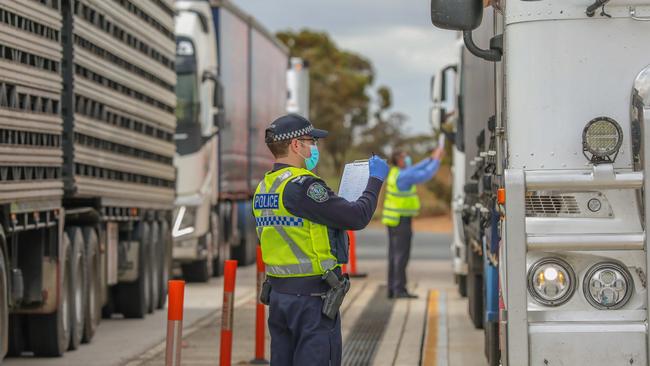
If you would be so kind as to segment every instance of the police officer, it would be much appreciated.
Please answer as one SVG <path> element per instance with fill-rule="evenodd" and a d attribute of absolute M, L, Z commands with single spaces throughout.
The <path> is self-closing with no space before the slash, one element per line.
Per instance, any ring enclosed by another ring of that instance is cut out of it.
<path fill-rule="evenodd" d="M 265 141 L 275 158 L 275 165 L 258 186 L 253 201 L 254 213 L 271 295 L 261 301 L 268 301 L 270 306 L 268 324 L 271 337 L 271 364 L 275 366 L 304 365 L 341 365 L 342 347 L 340 316 L 336 309 L 332 320 L 323 313 L 325 296 L 332 288 L 323 278 L 328 275 L 335 275 L 336 282 L 344 280 L 340 268 L 341 264 L 347 262 L 348 248 L 347 230 L 361 230 L 368 224 L 375 211 L 380 190 L 389 170 L 387 163 L 374 155 L 369 161 L 370 176 L 362 196 L 354 203 L 337 196 L 313 171 L 319 160 L 318 139 L 327 137 L 328 132 L 314 128 L 309 120 L 295 114 L 289 114 L 276 119 L 266 130 Z"/>
<path fill-rule="evenodd" d="M 419 213 L 420 203 L 417 193 L 416 185 L 430 180 L 437 172 L 444 150 L 440 147 L 432 152 L 431 157 L 412 166 L 411 157 L 403 151 L 397 150 L 393 152 L 391 159 L 392 165 L 387 180 L 387 186 L 382 216 L 382 223 L 388 227 L 389 242 L 388 261 L 388 298 L 414 298 L 418 296 L 408 292 L 406 285 L 406 268 L 410 256 L 412 233 L 412 218 Z"/>

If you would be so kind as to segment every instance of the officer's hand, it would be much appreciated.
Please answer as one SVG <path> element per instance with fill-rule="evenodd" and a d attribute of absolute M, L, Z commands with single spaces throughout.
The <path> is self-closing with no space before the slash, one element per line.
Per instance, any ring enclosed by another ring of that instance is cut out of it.
<path fill-rule="evenodd" d="M 385 181 L 389 171 L 389 167 L 386 161 L 378 156 L 374 155 L 369 159 L 369 172 L 370 177 L 374 177 L 381 180 L 381 181 Z"/>
<path fill-rule="evenodd" d="M 441 161 L 444 156 L 444 148 L 440 147 L 439 147 L 433 151 L 431 155 L 431 157 L 432 159 Z"/>

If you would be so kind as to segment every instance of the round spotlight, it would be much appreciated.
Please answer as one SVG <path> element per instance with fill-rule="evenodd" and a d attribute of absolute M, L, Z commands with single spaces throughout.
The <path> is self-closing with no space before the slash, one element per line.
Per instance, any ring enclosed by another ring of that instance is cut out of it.
<path fill-rule="evenodd" d="M 590 269 L 585 276 L 584 285 L 584 291 L 586 299 L 595 307 L 599 309 L 618 309 L 624 306 L 628 301 L 632 295 L 633 281 L 629 271 L 624 267 L 619 264 L 607 262 L 597 264 Z"/>
<path fill-rule="evenodd" d="M 568 263 L 558 258 L 545 258 L 535 263 L 528 272 L 528 279 L 529 291 L 532 297 L 541 304 L 548 306 L 558 306 L 566 302 L 572 295 L 575 289 L 576 282 L 574 273 Z"/>
<path fill-rule="evenodd" d="M 611 158 L 617 155 L 622 143 L 623 135 L 620 125 L 613 119 L 606 117 L 598 117 L 588 122 L 583 131 L 583 152 L 591 154 L 591 158 L 592 162 L 610 162 L 614 160 Z"/>
<path fill-rule="evenodd" d="M 195 52 L 193 43 L 191 41 L 185 40 L 180 40 L 177 42 L 176 49 L 176 55 L 181 56 L 193 56 Z"/>

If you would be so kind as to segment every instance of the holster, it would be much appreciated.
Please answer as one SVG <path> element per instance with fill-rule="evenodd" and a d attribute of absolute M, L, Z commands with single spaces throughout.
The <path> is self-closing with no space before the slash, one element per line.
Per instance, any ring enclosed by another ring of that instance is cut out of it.
<path fill-rule="evenodd" d="M 349 276 L 345 274 L 340 278 L 335 272 L 328 270 L 323 274 L 322 278 L 330 287 L 323 297 L 323 304 L 322 313 L 330 319 L 335 320 L 345 296 L 350 288 Z"/>
<path fill-rule="evenodd" d="M 260 292 L 259 297 L 260 302 L 265 305 L 269 305 L 270 303 L 270 295 L 272 288 L 270 281 L 269 282 L 268 277 L 262 284 Z"/>

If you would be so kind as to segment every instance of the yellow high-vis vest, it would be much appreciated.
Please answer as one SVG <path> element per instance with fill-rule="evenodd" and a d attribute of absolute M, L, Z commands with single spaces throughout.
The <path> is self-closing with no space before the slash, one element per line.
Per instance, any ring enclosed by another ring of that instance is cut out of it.
<path fill-rule="evenodd" d="M 398 225 L 401 217 L 406 216 L 415 216 L 418 214 L 420 207 L 420 203 L 415 185 L 413 185 L 409 191 L 402 191 L 398 190 L 397 181 L 400 169 L 397 167 L 392 167 L 387 178 L 387 186 L 382 215 L 382 223 L 393 228 Z"/>
<path fill-rule="evenodd" d="M 312 222 L 306 219 L 292 215 L 283 205 L 283 195 L 286 184 L 295 178 L 306 175 L 318 177 L 307 169 L 288 167 L 272 172 L 268 172 L 262 182 L 258 185 L 253 200 L 253 210 L 256 221 L 257 234 L 260 240 L 263 260 L 266 266 L 266 271 L 269 276 L 276 277 L 300 277 L 320 275 L 338 266 L 337 259 L 332 253 L 329 239 L 327 226 Z"/>

